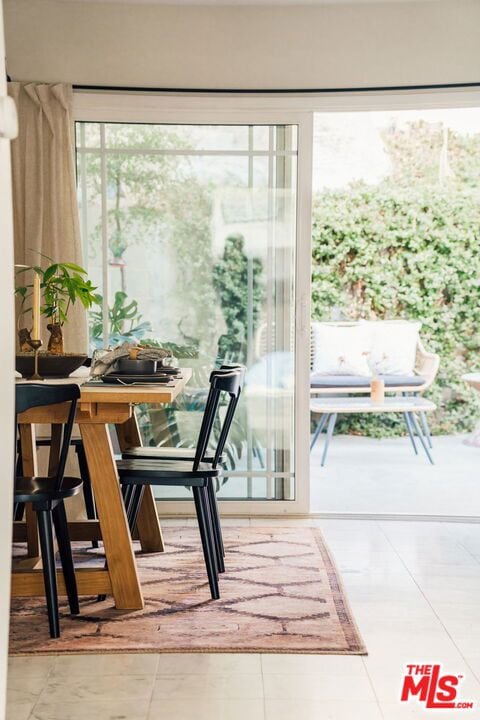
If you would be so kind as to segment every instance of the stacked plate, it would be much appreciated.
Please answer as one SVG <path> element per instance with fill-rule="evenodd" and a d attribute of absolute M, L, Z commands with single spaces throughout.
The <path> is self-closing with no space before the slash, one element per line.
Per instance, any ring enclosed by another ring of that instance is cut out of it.
<path fill-rule="evenodd" d="M 122 385 L 134 385 L 168 384 L 173 380 L 181 378 L 181 373 L 180 368 L 166 367 L 161 367 L 153 373 L 141 373 L 123 372 L 118 370 L 102 377 L 102 381 L 107 384 Z"/>

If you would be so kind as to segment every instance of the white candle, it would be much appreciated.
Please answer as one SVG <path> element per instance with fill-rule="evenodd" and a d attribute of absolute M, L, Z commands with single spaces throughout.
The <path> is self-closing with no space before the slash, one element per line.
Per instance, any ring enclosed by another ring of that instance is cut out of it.
<path fill-rule="evenodd" d="M 31 336 L 32 340 L 40 340 L 40 276 L 34 271 L 33 283 L 32 304 L 32 308 L 33 322 Z"/>

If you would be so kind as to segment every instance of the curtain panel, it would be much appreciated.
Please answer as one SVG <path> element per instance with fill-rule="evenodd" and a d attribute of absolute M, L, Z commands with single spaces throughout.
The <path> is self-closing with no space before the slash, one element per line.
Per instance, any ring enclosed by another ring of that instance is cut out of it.
<path fill-rule="evenodd" d="M 72 262 L 82 265 L 83 261 L 75 178 L 72 105 L 73 94 L 71 85 L 10 82 L 7 89 L 17 106 L 19 125 L 18 138 L 11 143 L 12 159 L 15 258 L 17 264 L 40 265 L 44 266 L 49 263 L 39 253 L 49 256 L 56 262 Z M 69 318 L 64 327 L 65 345 L 66 352 L 88 352 L 88 339 L 86 313 L 78 300 L 69 313 Z M 42 338 L 46 343 L 46 323 L 43 319 Z"/>

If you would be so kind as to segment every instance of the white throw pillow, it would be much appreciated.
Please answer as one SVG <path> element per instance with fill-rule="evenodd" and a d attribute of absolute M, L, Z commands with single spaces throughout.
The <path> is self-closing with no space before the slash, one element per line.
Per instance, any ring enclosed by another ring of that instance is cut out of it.
<path fill-rule="evenodd" d="M 370 365 L 378 375 L 414 375 L 419 329 L 422 327 L 420 322 L 399 321 L 371 321 L 363 323 L 371 328 L 372 350 L 370 358 Z"/>
<path fill-rule="evenodd" d="M 340 326 L 327 323 L 315 322 L 313 326 L 314 345 L 315 349 L 312 372 L 317 374 L 328 375 L 347 375 L 368 376 L 372 375 L 368 361 L 371 344 L 371 331 L 367 323 L 349 326 Z"/>

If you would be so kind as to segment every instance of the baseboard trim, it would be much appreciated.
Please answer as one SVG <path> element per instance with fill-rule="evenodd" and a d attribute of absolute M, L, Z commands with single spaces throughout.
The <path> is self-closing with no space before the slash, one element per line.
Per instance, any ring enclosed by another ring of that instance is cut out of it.
<path fill-rule="evenodd" d="M 427 514 L 389 513 L 349 513 L 327 512 L 313 512 L 304 517 L 320 519 L 357 520 L 382 521 L 400 521 L 423 522 L 439 522 L 462 523 L 480 523 L 480 516 L 434 515 Z"/>
<path fill-rule="evenodd" d="M 225 514 L 225 519 L 240 518 L 238 519 L 261 518 L 267 520 L 277 520 L 281 519 L 286 520 L 292 519 L 347 520 L 386 521 L 437 522 L 480 524 L 480 516 L 459 516 L 416 514 L 388 513 L 355 513 L 323 512 L 312 512 L 307 514 L 291 513 L 293 514 L 266 514 L 236 513 L 235 515 Z M 181 516 L 166 512 L 168 513 L 159 513 L 159 517 L 167 519 L 191 518 L 195 518 L 194 513 L 187 513 Z"/>

